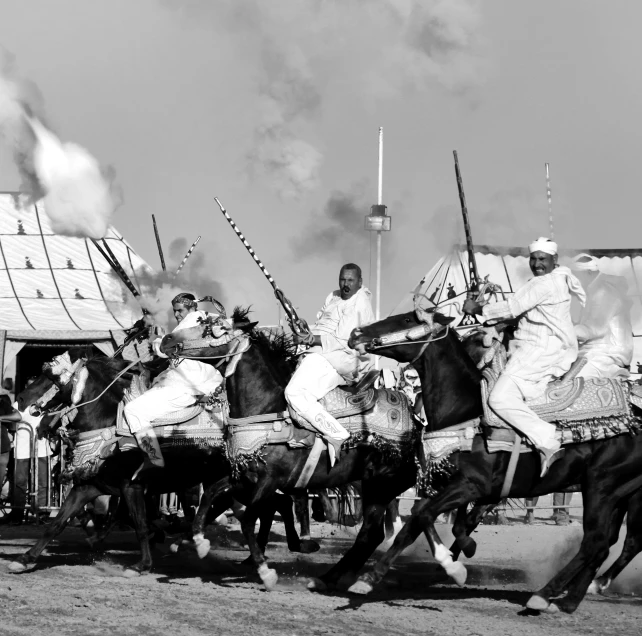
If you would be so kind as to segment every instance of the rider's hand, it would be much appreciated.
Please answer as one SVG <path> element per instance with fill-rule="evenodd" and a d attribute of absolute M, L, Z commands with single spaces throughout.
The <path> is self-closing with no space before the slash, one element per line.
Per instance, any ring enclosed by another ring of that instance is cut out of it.
<path fill-rule="evenodd" d="M 463 308 L 463 313 L 471 315 L 476 315 L 474 314 L 481 315 L 482 313 L 482 305 L 476 301 L 468 298 L 464 301 Z"/>

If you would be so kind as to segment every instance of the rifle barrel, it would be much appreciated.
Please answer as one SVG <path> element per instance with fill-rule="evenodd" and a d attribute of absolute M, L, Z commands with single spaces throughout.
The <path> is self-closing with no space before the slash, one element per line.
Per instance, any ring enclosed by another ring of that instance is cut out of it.
<path fill-rule="evenodd" d="M 153 226 L 154 231 L 158 250 L 162 269 L 164 271 L 166 271 L 166 266 L 158 229 L 154 213 L 152 214 Z"/>
<path fill-rule="evenodd" d="M 461 208 L 464 226 L 469 262 L 469 273 L 471 290 L 477 287 L 479 279 L 472 238 L 465 195 L 463 186 L 463 182 L 459 165 L 457 150 L 453 150 L 455 165 L 455 170 Z"/>

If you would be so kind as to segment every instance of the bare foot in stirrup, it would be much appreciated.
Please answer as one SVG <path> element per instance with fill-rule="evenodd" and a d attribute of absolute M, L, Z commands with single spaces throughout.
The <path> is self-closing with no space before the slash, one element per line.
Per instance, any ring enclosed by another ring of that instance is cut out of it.
<path fill-rule="evenodd" d="M 557 447 L 545 448 L 540 448 L 539 450 L 541 461 L 541 469 L 540 478 L 543 478 L 547 473 L 553 463 L 564 456 L 565 451 L 558 443 Z"/>

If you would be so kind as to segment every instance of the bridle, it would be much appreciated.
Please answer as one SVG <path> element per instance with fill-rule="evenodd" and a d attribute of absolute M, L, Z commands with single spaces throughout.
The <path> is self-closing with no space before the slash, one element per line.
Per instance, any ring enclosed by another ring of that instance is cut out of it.
<path fill-rule="evenodd" d="M 215 336 L 211 328 L 216 325 L 209 322 L 204 321 L 205 325 L 205 330 L 202 337 L 178 342 L 167 355 L 174 366 L 178 366 L 183 360 L 219 360 L 219 362 L 213 365 L 217 369 L 227 362 L 224 374 L 226 378 L 232 375 L 240 358 L 251 346 L 251 340 L 249 334 L 240 329 L 235 329 L 227 323 L 223 328 L 227 330 L 220 336 Z M 183 355 L 187 352 L 206 349 L 218 349 L 230 344 L 224 354 L 201 356 Z"/>
<path fill-rule="evenodd" d="M 429 345 L 447 337 L 450 330 L 450 326 L 435 325 L 434 320 L 434 312 L 417 307 L 415 311 L 416 316 L 421 324 L 402 330 L 396 331 L 380 336 L 373 338 L 368 342 L 364 344 L 366 351 L 373 352 L 393 346 L 416 345 L 421 344 L 422 346 L 417 354 L 409 364 L 414 364 L 424 353 Z M 359 335 L 360 331 L 358 328 L 356 335 Z"/>

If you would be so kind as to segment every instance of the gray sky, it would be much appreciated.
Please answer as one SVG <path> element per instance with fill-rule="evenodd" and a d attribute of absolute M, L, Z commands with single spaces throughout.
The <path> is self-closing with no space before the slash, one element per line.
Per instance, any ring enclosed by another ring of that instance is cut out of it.
<path fill-rule="evenodd" d="M 288 296 L 309 320 L 335 284 L 340 264 L 357 260 L 370 283 L 369 240 L 361 221 L 376 198 L 377 130 L 381 124 L 385 132 L 384 199 L 393 218 L 393 231 L 384 237 L 383 311 L 388 312 L 446 250 L 456 235 L 458 204 L 451 150 L 458 149 L 476 243 L 524 244 L 548 231 L 543 162 L 550 162 L 557 241 L 573 247 L 637 247 L 642 228 L 639 214 L 642 92 L 637 65 L 642 56 L 638 27 L 642 19 L 642 3 L 583 0 L 522 2 L 491 0 L 479 5 L 468 1 L 356 0 L 339 2 L 231 0 L 32 0 L 19 3 L 1 0 L 0 44 L 13 54 L 20 74 L 34 81 L 42 93 L 49 122 L 62 139 L 84 144 L 101 162 L 114 166 L 126 200 L 113 221 L 142 256 L 158 267 L 150 215 L 155 212 L 167 252 L 172 239 L 204 237 L 197 249 L 207 254 L 206 272 L 223 286 L 226 305 L 252 303 L 259 321 L 273 324 L 277 314 L 270 288 L 216 208 L 212 196 L 219 196 Z M 0 190 L 16 189 L 19 182 L 9 151 L 0 148 Z M 403 13 L 414 7 L 425 8 L 418 14 Z"/>

